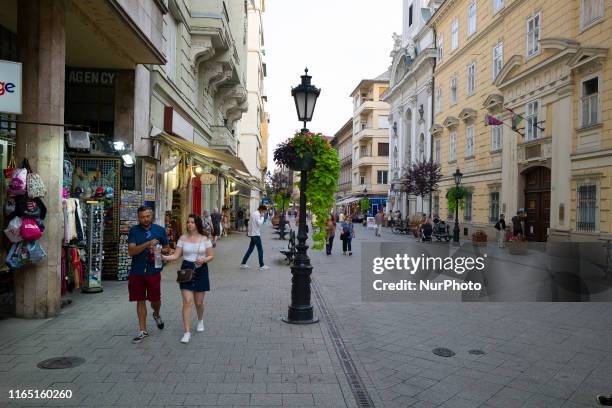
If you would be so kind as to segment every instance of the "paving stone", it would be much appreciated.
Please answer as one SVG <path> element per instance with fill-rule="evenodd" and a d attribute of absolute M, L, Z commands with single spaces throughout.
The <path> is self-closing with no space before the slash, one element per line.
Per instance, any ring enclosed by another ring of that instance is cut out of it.
<path fill-rule="evenodd" d="M 264 393 L 253 393 L 250 397 L 250 405 L 257 406 L 263 406 L 267 407 L 272 406 L 282 406 L 282 394 Z"/>

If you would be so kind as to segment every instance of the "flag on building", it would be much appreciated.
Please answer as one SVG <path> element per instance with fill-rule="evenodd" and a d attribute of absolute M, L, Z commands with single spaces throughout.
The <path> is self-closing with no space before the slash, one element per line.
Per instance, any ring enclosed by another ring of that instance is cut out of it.
<path fill-rule="evenodd" d="M 493 116 L 487 114 L 486 116 L 485 114 L 485 126 L 489 126 L 490 125 L 494 126 L 503 125 L 503 121 Z"/>
<path fill-rule="evenodd" d="M 518 131 L 518 128 L 520 124 L 524 119 L 523 116 L 520 115 L 515 113 L 512 109 L 508 108 L 506 108 L 508 111 L 512 113 L 512 117 L 511 122 L 512 122 L 512 126 L 511 126 L 513 131 Z"/>

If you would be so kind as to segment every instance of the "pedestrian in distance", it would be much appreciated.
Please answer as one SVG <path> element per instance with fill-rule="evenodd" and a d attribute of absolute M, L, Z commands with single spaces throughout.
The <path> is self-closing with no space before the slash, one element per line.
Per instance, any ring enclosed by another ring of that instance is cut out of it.
<path fill-rule="evenodd" d="M 197 214 L 192 214 L 188 216 L 186 228 L 188 232 L 179 238 L 175 252 L 171 255 L 163 256 L 163 260 L 168 261 L 173 261 L 183 257 L 181 269 L 194 269 L 194 277 L 190 282 L 180 283 L 180 287 L 182 299 L 182 313 L 184 329 L 184 335 L 179 341 L 184 344 L 190 343 L 191 335 L 191 321 L 192 307 L 195 303 L 198 322 L 196 328 L 196 332 L 203 332 L 205 328 L 204 325 L 204 297 L 206 292 L 210 291 L 208 263 L 214 259 L 213 246 L 209 238 L 208 231 L 204 229 L 202 220 Z"/>
<path fill-rule="evenodd" d="M 330 256 L 332 252 L 333 242 L 336 232 L 336 223 L 333 215 L 330 215 L 330 216 L 326 222 L 326 235 L 327 239 L 326 248 L 326 254 Z"/>
<path fill-rule="evenodd" d="M 212 242 L 213 248 L 216 247 L 216 243 L 220 235 L 221 229 L 221 214 L 220 214 L 218 209 L 214 208 L 210 216 L 212 228 Z"/>
<path fill-rule="evenodd" d="M 261 271 L 269 269 L 269 266 L 264 264 L 263 253 L 263 248 L 261 238 L 261 226 L 263 223 L 263 214 L 266 209 L 265 205 L 260 205 L 257 210 L 250 215 L 250 221 L 248 224 L 248 231 L 247 233 L 250 238 L 250 243 L 248 249 L 243 258 L 240 267 L 242 269 L 246 269 L 249 267 L 247 263 L 248 259 L 256 246 L 257 248 L 260 272 Z"/>
<path fill-rule="evenodd" d="M 128 277 L 129 302 L 136 302 L 136 306 L 139 325 L 139 332 L 132 342 L 137 344 L 149 336 L 147 329 L 147 312 L 146 301 L 149 301 L 153 310 L 153 317 L 159 330 L 164 329 L 164 323 L 160 315 L 161 299 L 161 273 L 163 266 L 161 258 L 162 253 L 170 253 L 169 241 L 164 227 L 153 223 L 153 209 L 142 206 L 137 209 L 139 223 L 130 229 L 128 235 L 128 253 L 132 258 L 131 267 Z"/>
<path fill-rule="evenodd" d="M 494 226 L 497 231 L 497 237 L 498 247 L 500 248 L 504 248 L 505 246 L 505 231 L 506 227 L 505 216 L 503 213 L 501 213 L 498 220 Z"/>
<path fill-rule="evenodd" d="M 523 210 L 519 208 L 516 215 L 512 217 L 511 222 L 512 220 L 512 235 L 516 237 L 517 236 L 521 236 L 524 234 L 523 225 Z"/>
<path fill-rule="evenodd" d="M 245 209 L 244 212 L 245 216 L 244 223 L 245 228 L 247 231 L 248 234 L 249 223 L 249 220 L 250 216 L 249 212 Z"/>
<path fill-rule="evenodd" d="M 348 255 L 352 255 L 352 248 L 351 246 L 352 240 L 355 236 L 353 223 L 351 215 L 347 215 L 341 225 L 341 239 L 343 243 L 342 245 L 343 249 L 343 255 L 346 255 L 348 250 Z"/>
<path fill-rule="evenodd" d="M 375 231 L 375 235 L 377 236 L 381 236 L 382 226 L 384 222 L 384 215 L 382 207 L 375 216 L 375 224 L 376 226 Z"/>

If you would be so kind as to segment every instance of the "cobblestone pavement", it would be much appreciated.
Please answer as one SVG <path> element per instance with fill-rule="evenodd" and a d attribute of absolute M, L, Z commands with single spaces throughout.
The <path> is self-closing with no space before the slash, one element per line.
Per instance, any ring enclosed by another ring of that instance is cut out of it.
<path fill-rule="evenodd" d="M 358 364 L 376 407 L 445 407 L 449 408 L 478 407 L 498 408 L 525 407 L 594 407 L 596 394 L 612 393 L 612 305 L 608 303 L 503 303 L 361 302 L 359 256 L 343 256 L 339 248 L 333 255 L 315 257 L 316 278 L 328 303 L 334 305 L 334 311 L 349 349 Z M 408 248 L 415 243 L 414 239 L 384 231 L 381 238 L 374 237 L 374 232 L 358 226 L 353 246 L 358 255 L 361 243 L 374 241 L 405 242 Z M 507 260 L 509 273 L 524 273 L 536 259 L 521 256 L 522 266 L 511 264 L 520 258 L 513 258 L 493 247 L 487 247 L 489 252 Z M 450 358 L 435 356 L 431 350 L 437 347 L 451 348 L 457 355 Z M 485 351 L 484 355 L 473 355 L 468 352 L 475 349 Z"/>
<path fill-rule="evenodd" d="M 178 343 L 182 330 L 179 292 L 173 280 L 175 265 L 167 268 L 163 283 L 162 312 L 167 327 L 159 332 L 150 318 L 150 337 L 137 346 L 130 343 L 137 327 L 134 306 L 128 302 L 125 282 L 104 282 L 105 291 L 100 294 L 80 295 L 54 320 L 0 320 L 0 406 L 6 406 L 10 389 L 72 389 L 72 400 L 29 400 L 9 405 L 48 406 L 296 406 L 357 407 L 351 386 L 365 385 L 365 401 L 376 407 L 535 407 L 593 407 L 595 394 L 612 392 L 612 316 L 610 303 L 471 303 L 361 302 L 360 247 L 363 241 L 400 241 L 412 246 L 413 239 L 384 232 L 381 238 L 357 225 L 353 257 L 342 256 L 338 239 L 332 256 L 310 250 L 314 269 L 313 304 L 321 323 L 307 326 L 293 326 L 280 322 L 290 300 L 290 271 L 280 260 L 279 249 L 287 242 L 274 239 L 269 225 L 264 228 L 265 260 L 273 269 L 260 273 L 256 267 L 256 254 L 251 255 L 249 271 L 237 269 L 248 239 L 236 233 L 218 245 L 215 260 L 211 265 L 211 291 L 206 297 L 206 332 L 195 333 L 189 346 Z M 88 360 L 82 366 L 65 370 L 42 370 L 35 367 L 38 361 L 61 355 L 76 355 Z M 448 347 L 457 353 L 454 357 L 442 358 L 431 353 L 434 347 Z M 469 354 L 472 349 L 483 350 L 483 355 Z"/>
<path fill-rule="evenodd" d="M 238 269 L 249 240 L 242 234 L 234 234 L 217 245 L 216 258 L 211 264 L 211 292 L 205 296 L 205 333 L 193 333 L 191 344 L 185 345 L 178 342 L 183 332 L 180 314 L 180 294 L 175 279 L 176 264 L 165 268 L 162 286 L 162 316 L 167 324 L 163 332 L 156 328 L 149 312 L 149 338 L 137 345 L 130 343 L 137 330 L 135 306 L 127 301 L 127 282 L 104 281 L 104 293 L 74 295 L 74 303 L 63 310 L 59 317 L 42 321 L 13 319 L 0 321 L 0 406 L 6 406 L 9 389 L 69 389 L 74 392 L 71 400 L 12 400 L 9 406 L 213 406 L 356 407 L 355 402 L 333 349 L 328 347 L 327 332 L 324 325 L 288 325 L 279 319 L 286 314 L 290 299 L 291 274 L 277 250 L 287 243 L 272 238 L 272 229 L 268 224 L 264 229 L 265 262 L 273 268 L 263 272 L 258 271 L 256 252 L 251 257 L 249 270 Z M 51 357 L 72 355 L 85 358 L 87 363 L 71 369 L 43 371 L 35 366 L 38 362 Z"/>

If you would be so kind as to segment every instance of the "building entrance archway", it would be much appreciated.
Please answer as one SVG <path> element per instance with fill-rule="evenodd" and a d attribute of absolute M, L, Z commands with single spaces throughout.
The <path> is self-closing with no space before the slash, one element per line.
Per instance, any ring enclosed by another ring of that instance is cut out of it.
<path fill-rule="evenodd" d="M 525 226 L 524 224 L 527 240 L 532 241 L 545 242 L 547 239 L 548 230 L 550 226 L 551 177 L 551 171 L 546 167 L 540 166 L 528 169 L 523 173 L 525 190 L 524 188 L 524 208 L 526 213 Z"/>

